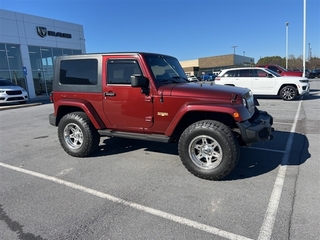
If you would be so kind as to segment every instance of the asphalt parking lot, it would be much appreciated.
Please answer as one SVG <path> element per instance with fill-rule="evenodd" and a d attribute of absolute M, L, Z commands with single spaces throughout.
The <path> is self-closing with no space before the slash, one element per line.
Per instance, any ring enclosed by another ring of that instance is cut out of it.
<path fill-rule="evenodd" d="M 305 99 L 287 102 L 277 98 L 258 98 L 260 104 L 259 109 L 268 111 L 274 118 L 274 140 L 262 143 L 258 143 L 249 148 L 242 148 L 239 164 L 232 174 L 222 181 L 207 181 L 195 177 L 186 170 L 180 161 L 176 145 L 126 139 L 108 138 L 101 138 L 99 151 L 89 158 L 74 158 L 66 154 L 59 145 L 56 128 L 49 125 L 48 115 L 53 109 L 52 104 L 45 99 L 18 107 L 0 108 L 1 131 L 0 146 L 0 239 L 180 239 L 319 239 L 320 234 L 319 225 L 320 212 L 319 208 L 320 190 L 319 164 L 320 118 L 320 80 L 313 80 L 310 95 Z"/>

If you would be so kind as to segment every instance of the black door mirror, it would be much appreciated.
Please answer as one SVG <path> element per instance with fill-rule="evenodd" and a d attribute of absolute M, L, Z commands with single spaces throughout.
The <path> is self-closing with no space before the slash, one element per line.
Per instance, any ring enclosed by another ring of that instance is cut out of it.
<path fill-rule="evenodd" d="M 147 80 L 144 76 L 140 75 L 132 75 L 131 78 L 131 86 L 134 87 L 146 87 L 147 85 Z"/>

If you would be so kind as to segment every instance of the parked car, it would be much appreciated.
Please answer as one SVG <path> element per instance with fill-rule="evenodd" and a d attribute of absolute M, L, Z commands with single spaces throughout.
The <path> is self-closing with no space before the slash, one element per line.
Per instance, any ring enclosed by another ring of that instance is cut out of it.
<path fill-rule="evenodd" d="M 9 80 L 5 79 L 0 79 L 0 103 L 26 103 L 28 100 L 28 93 L 21 87 L 15 84 Z"/>
<path fill-rule="evenodd" d="M 201 81 L 214 81 L 214 80 L 216 76 L 215 74 L 209 73 L 210 74 L 205 74 L 201 76 Z"/>
<path fill-rule="evenodd" d="M 222 70 L 220 74 L 216 77 L 215 82 L 216 84 L 250 88 L 254 95 L 278 95 L 284 100 L 294 100 L 297 96 L 308 95 L 310 88 L 310 84 L 308 78 L 298 77 L 283 76 L 269 69 L 264 68 L 252 67 L 246 68 L 235 68 Z"/>
<path fill-rule="evenodd" d="M 311 79 L 316 78 L 320 78 L 320 68 L 312 70 L 309 74 L 309 78 L 313 78 Z"/>
<path fill-rule="evenodd" d="M 198 81 L 198 78 L 195 76 L 189 76 L 187 79 L 189 80 L 187 81 L 194 82 Z"/>
<path fill-rule="evenodd" d="M 268 64 L 270 65 L 258 65 L 255 67 L 260 67 L 269 69 L 281 75 L 282 76 L 293 76 L 302 77 L 302 72 L 300 71 L 291 71 L 284 68 L 278 65 Z"/>

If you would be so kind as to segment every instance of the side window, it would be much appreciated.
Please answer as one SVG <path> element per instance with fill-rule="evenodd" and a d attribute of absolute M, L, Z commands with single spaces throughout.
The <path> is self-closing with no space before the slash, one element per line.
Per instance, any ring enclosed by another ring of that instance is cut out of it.
<path fill-rule="evenodd" d="M 142 73 L 140 68 L 139 65 L 136 60 L 108 60 L 107 65 L 107 83 L 110 84 L 131 84 L 131 75 L 137 74 L 141 75 Z"/>
<path fill-rule="evenodd" d="M 97 70 L 98 72 L 98 63 L 97 59 L 78 59 L 76 60 L 62 60 L 60 63 L 60 78 L 59 80 L 61 84 L 86 85 L 96 85 L 97 83 L 98 75 Z"/>
<path fill-rule="evenodd" d="M 231 71 L 227 71 L 223 76 L 224 77 L 235 77 L 236 75 L 237 70 L 229 70 Z"/>
<path fill-rule="evenodd" d="M 258 77 L 257 69 L 251 69 L 250 72 L 250 77 Z"/>
<path fill-rule="evenodd" d="M 267 76 L 267 72 L 266 72 L 262 70 L 258 69 L 257 71 L 258 77 L 266 77 Z"/>
<path fill-rule="evenodd" d="M 249 70 L 247 69 L 245 70 L 239 70 L 239 77 L 249 77 Z"/>

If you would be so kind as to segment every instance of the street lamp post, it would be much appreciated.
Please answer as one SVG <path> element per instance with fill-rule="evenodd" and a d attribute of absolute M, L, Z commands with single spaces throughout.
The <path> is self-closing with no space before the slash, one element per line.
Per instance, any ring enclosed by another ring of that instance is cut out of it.
<path fill-rule="evenodd" d="M 235 48 L 238 46 L 232 46 L 233 49 L 234 47 L 234 56 L 235 54 Z"/>
<path fill-rule="evenodd" d="M 288 69 L 288 30 L 289 22 L 286 22 L 286 69 Z"/>

